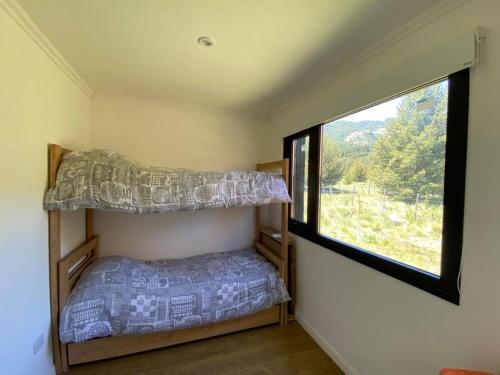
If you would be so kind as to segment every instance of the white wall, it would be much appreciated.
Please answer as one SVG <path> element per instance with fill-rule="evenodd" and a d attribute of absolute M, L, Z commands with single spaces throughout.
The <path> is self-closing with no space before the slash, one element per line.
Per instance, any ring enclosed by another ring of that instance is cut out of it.
<path fill-rule="evenodd" d="M 262 140 L 268 140 L 267 157 L 276 158 L 282 154 L 281 138 L 297 131 L 394 93 L 397 82 L 389 82 L 392 67 L 404 62 L 418 50 L 458 33 L 470 30 L 480 24 L 489 30 L 479 66 L 473 68 L 471 75 L 469 132 L 461 305 L 456 306 L 402 282 L 357 263 L 298 237 L 298 318 L 329 353 L 342 363 L 346 371 L 370 375 L 437 374 L 440 367 L 460 367 L 481 369 L 498 373 L 500 369 L 500 267 L 500 222 L 497 215 L 500 210 L 500 169 L 498 165 L 500 158 L 500 21 L 500 2 L 493 0 L 476 0 L 468 3 L 424 27 L 304 98 L 285 108 L 263 129 Z"/>
<path fill-rule="evenodd" d="M 204 170 L 255 169 L 255 163 L 265 161 L 258 155 L 257 134 L 257 121 L 239 114 L 223 112 L 192 106 L 183 106 L 153 101 L 142 101 L 129 98 L 102 98 L 91 101 L 91 144 L 93 148 L 111 149 L 144 164 L 180 168 Z M 202 253 L 238 249 L 251 246 L 254 224 L 254 210 L 250 208 L 236 208 L 224 210 L 219 209 L 158 215 L 133 215 L 120 213 L 96 212 L 95 231 L 102 235 L 102 255 L 120 254 L 147 259 L 187 256 Z"/>
<path fill-rule="evenodd" d="M 0 135 L 2 142 L 0 153 L 1 186 L 0 201 L 0 374 L 43 375 L 53 373 L 50 334 L 48 255 L 48 214 L 42 208 L 44 192 L 47 186 L 47 143 L 59 143 L 66 147 L 85 148 L 89 143 L 89 98 L 62 71 L 0 6 Z M 63 230 L 63 250 L 67 251 L 83 239 L 83 222 L 81 214 L 65 215 Z M 39 353 L 33 356 L 32 345 L 39 334 L 44 334 L 45 343 Z"/>

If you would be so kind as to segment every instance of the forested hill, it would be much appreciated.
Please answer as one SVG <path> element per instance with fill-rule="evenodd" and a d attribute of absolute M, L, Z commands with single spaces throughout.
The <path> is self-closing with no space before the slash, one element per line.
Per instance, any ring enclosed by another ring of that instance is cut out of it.
<path fill-rule="evenodd" d="M 335 141 L 336 144 L 349 143 L 373 143 L 377 137 L 386 126 L 386 122 L 380 121 L 362 121 L 358 122 L 339 120 L 330 125 L 326 125 L 323 129 L 325 137 L 328 137 Z"/>

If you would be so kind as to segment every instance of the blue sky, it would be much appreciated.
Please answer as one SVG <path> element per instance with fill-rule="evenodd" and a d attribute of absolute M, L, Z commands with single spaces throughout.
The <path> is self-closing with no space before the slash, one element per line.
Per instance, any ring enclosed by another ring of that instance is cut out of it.
<path fill-rule="evenodd" d="M 398 106 L 402 99 L 401 97 L 382 103 L 366 109 L 362 111 L 347 116 L 337 120 L 354 121 L 352 122 L 369 121 L 367 120 L 376 121 L 383 121 L 388 118 L 396 116 Z"/>

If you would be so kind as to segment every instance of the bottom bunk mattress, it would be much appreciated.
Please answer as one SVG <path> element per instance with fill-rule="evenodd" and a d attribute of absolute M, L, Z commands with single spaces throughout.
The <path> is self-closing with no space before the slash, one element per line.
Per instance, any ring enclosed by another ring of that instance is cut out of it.
<path fill-rule="evenodd" d="M 285 286 L 274 266 L 254 250 L 251 249 L 201 255 L 187 258 L 144 261 L 122 256 L 110 256 L 97 259 L 84 272 L 72 291 L 60 317 L 60 338 L 62 343 L 79 342 L 100 337 L 151 333 L 161 331 L 168 331 L 209 324 L 254 313 L 290 300 Z"/>

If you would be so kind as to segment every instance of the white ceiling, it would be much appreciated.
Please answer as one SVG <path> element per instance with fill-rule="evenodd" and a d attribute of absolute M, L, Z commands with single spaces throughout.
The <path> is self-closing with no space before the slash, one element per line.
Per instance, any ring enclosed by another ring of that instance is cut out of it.
<path fill-rule="evenodd" d="M 127 96 L 201 105 L 262 114 L 266 114 L 391 32 L 436 3 L 435 0 L 183 0 L 19 0 L 21 5 L 75 69 L 98 94 Z M 196 43 L 199 36 L 210 36 L 217 42 L 213 48 L 203 48 Z"/>

